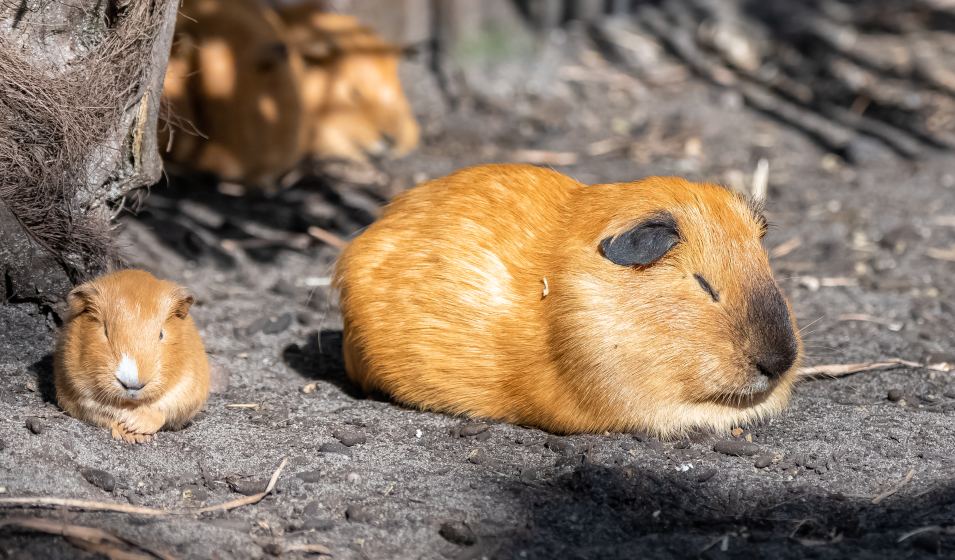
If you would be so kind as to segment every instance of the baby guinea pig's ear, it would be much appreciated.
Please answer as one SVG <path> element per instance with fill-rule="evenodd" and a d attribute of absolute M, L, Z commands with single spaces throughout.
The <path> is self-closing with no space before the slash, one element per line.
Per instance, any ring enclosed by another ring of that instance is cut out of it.
<path fill-rule="evenodd" d="M 679 242 L 680 237 L 676 222 L 672 215 L 668 213 L 660 213 L 652 216 L 626 231 L 618 235 L 605 238 L 601 243 L 604 256 L 613 263 L 622 266 L 647 265 L 660 258 Z"/>
<path fill-rule="evenodd" d="M 191 306 L 195 302 L 194 298 L 185 287 L 177 286 L 175 290 L 172 293 L 173 303 L 171 307 L 170 314 L 180 319 L 184 319 L 187 315 Z"/>
<path fill-rule="evenodd" d="M 98 312 L 97 302 L 100 294 L 96 285 L 92 282 L 87 282 L 73 289 L 67 296 L 68 320 L 69 321 L 86 312 Z"/>

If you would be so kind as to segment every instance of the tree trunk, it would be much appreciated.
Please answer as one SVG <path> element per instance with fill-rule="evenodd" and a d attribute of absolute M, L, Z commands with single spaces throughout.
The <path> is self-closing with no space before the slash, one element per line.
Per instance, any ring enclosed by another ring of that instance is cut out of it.
<path fill-rule="evenodd" d="M 161 94 L 179 0 L 20 0 L 0 4 L 0 302 L 56 307 L 75 284 L 104 272 L 119 258 L 110 220 L 125 200 L 128 190 L 158 182 L 162 167 L 156 143 Z M 0 314 L 16 315 L 12 309 L 0 309 Z"/>

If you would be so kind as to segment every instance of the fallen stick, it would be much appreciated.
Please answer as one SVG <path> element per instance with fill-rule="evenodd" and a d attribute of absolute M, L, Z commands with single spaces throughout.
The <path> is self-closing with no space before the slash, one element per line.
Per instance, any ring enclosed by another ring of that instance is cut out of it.
<path fill-rule="evenodd" d="M 934 531 L 938 531 L 942 530 L 941 526 L 937 525 L 932 525 L 913 530 L 906 533 L 901 536 L 897 541 L 898 544 L 911 537 L 924 532 Z"/>
<path fill-rule="evenodd" d="M 908 472 L 908 473 L 904 479 L 897 485 L 892 489 L 885 492 L 877 496 L 870 502 L 874 505 L 878 505 L 882 500 L 896 493 L 907 483 L 913 478 L 915 474 L 915 470 L 913 469 Z"/>
<path fill-rule="evenodd" d="M 900 331 L 903 325 L 899 323 L 894 323 L 888 320 L 866 314 L 843 314 L 838 317 L 837 321 L 853 321 L 870 322 L 883 325 L 892 331 Z"/>
<path fill-rule="evenodd" d="M 108 511 L 146 515 L 184 515 L 197 514 L 212 511 L 227 510 L 258 502 L 271 493 L 281 473 L 288 461 L 287 456 L 273 474 L 267 487 L 263 492 L 215 506 L 211 506 L 195 510 L 185 510 L 181 511 L 156 509 L 122 504 L 114 504 L 102 502 L 43 497 L 35 498 L 0 498 L 0 507 L 9 506 L 56 506 L 94 511 Z"/>
<path fill-rule="evenodd" d="M 261 500 L 269 494 L 273 489 L 282 471 L 288 462 L 288 458 L 286 456 L 278 468 L 273 474 L 265 490 L 261 493 L 250 496 L 215 506 L 205 507 L 190 513 L 202 513 L 212 511 L 227 510 L 246 505 L 255 503 Z"/>
<path fill-rule="evenodd" d="M 828 378 L 832 378 L 839 377 L 859 372 L 890 367 L 905 366 L 922 368 L 932 366 L 924 366 L 915 362 L 908 361 L 900 359 L 891 359 L 885 362 L 873 363 L 837 364 L 824 365 L 802 368 L 799 371 L 800 377 L 812 377 L 816 376 Z"/>
<path fill-rule="evenodd" d="M 349 245 L 347 241 L 334 234 L 316 226 L 310 226 L 307 231 L 309 235 L 337 249 L 342 250 Z"/>
<path fill-rule="evenodd" d="M 322 545 L 316 544 L 291 544 L 283 547 L 284 551 L 303 551 L 318 554 L 331 556 L 333 555 L 330 549 Z"/>
<path fill-rule="evenodd" d="M 575 165 L 578 160 L 578 154 L 574 152 L 558 152 L 543 150 L 517 150 L 510 153 L 509 159 L 511 163 L 523 163 L 537 165 L 545 165 L 564 166 Z"/>
<path fill-rule="evenodd" d="M 89 543 L 90 549 L 107 554 L 110 558 L 117 557 L 136 559 L 149 557 L 120 550 L 111 547 L 107 548 L 100 545 L 103 541 L 115 545 L 121 545 L 142 550 L 155 557 L 165 560 L 176 560 L 176 558 L 166 553 L 154 550 L 130 540 L 112 534 L 96 528 L 66 524 L 60 521 L 31 517 L 16 517 L 0 521 L 0 527 L 11 525 L 22 528 L 63 536 L 75 546 L 88 550 L 84 543 Z M 119 552 L 122 556 L 114 556 L 108 552 Z M 74 543 L 73 539 L 83 541 L 83 544 Z"/>
<path fill-rule="evenodd" d="M 928 248 L 926 251 L 926 255 L 931 258 L 953 262 L 955 262 L 955 249 L 951 250 L 947 250 L 934 248 Z"/>

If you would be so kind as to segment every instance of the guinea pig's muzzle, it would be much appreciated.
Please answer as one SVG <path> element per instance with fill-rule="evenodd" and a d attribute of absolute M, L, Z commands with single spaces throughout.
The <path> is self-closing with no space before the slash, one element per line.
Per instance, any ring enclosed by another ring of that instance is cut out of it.
<path fill-rule="evenodd" d="M 763 285 L 749 302 L 748 316 L 751 335 L 750 340 L 749 357 L 751 365 L 763 379 L 755 384 L 770 386 L 792 368 L 799 356 L 799 345 L 790 311 L 785 299 L 774 282 L 770 281 Z"/>

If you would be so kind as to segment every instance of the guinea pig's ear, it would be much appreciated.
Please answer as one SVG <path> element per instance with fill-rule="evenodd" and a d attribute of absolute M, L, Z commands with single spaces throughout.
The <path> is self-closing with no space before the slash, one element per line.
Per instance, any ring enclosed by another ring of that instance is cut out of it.
<path fill-rule="evenodd" d="M 173 293 L 173 303 L 170 313 L 180 319 L 184 319 L 187 315 L 191 306 L 195 302 L 194 297 L 190 294 L 186 288 L 178 287 Z"/>
<path fill-rule="evenodd" d="M 629 230 L 618 235 L 605 238 L 601 243 L 604 256 L 613 263 L 622 266 L 647 265 L 661 257 L 677 244 L 680 238 L 675 219 L 670 213 L 656 215 L 638 224 Z"/>
<path fill-rule="evenodd" d="M 97 286 L 92 282 L 87 282 L 75 288 L 68 294 L 67 299 L 68 316 L 67 321 L 71 321 L 74 318 L 86 312 L 96 312 L 99 293 Z"/>

